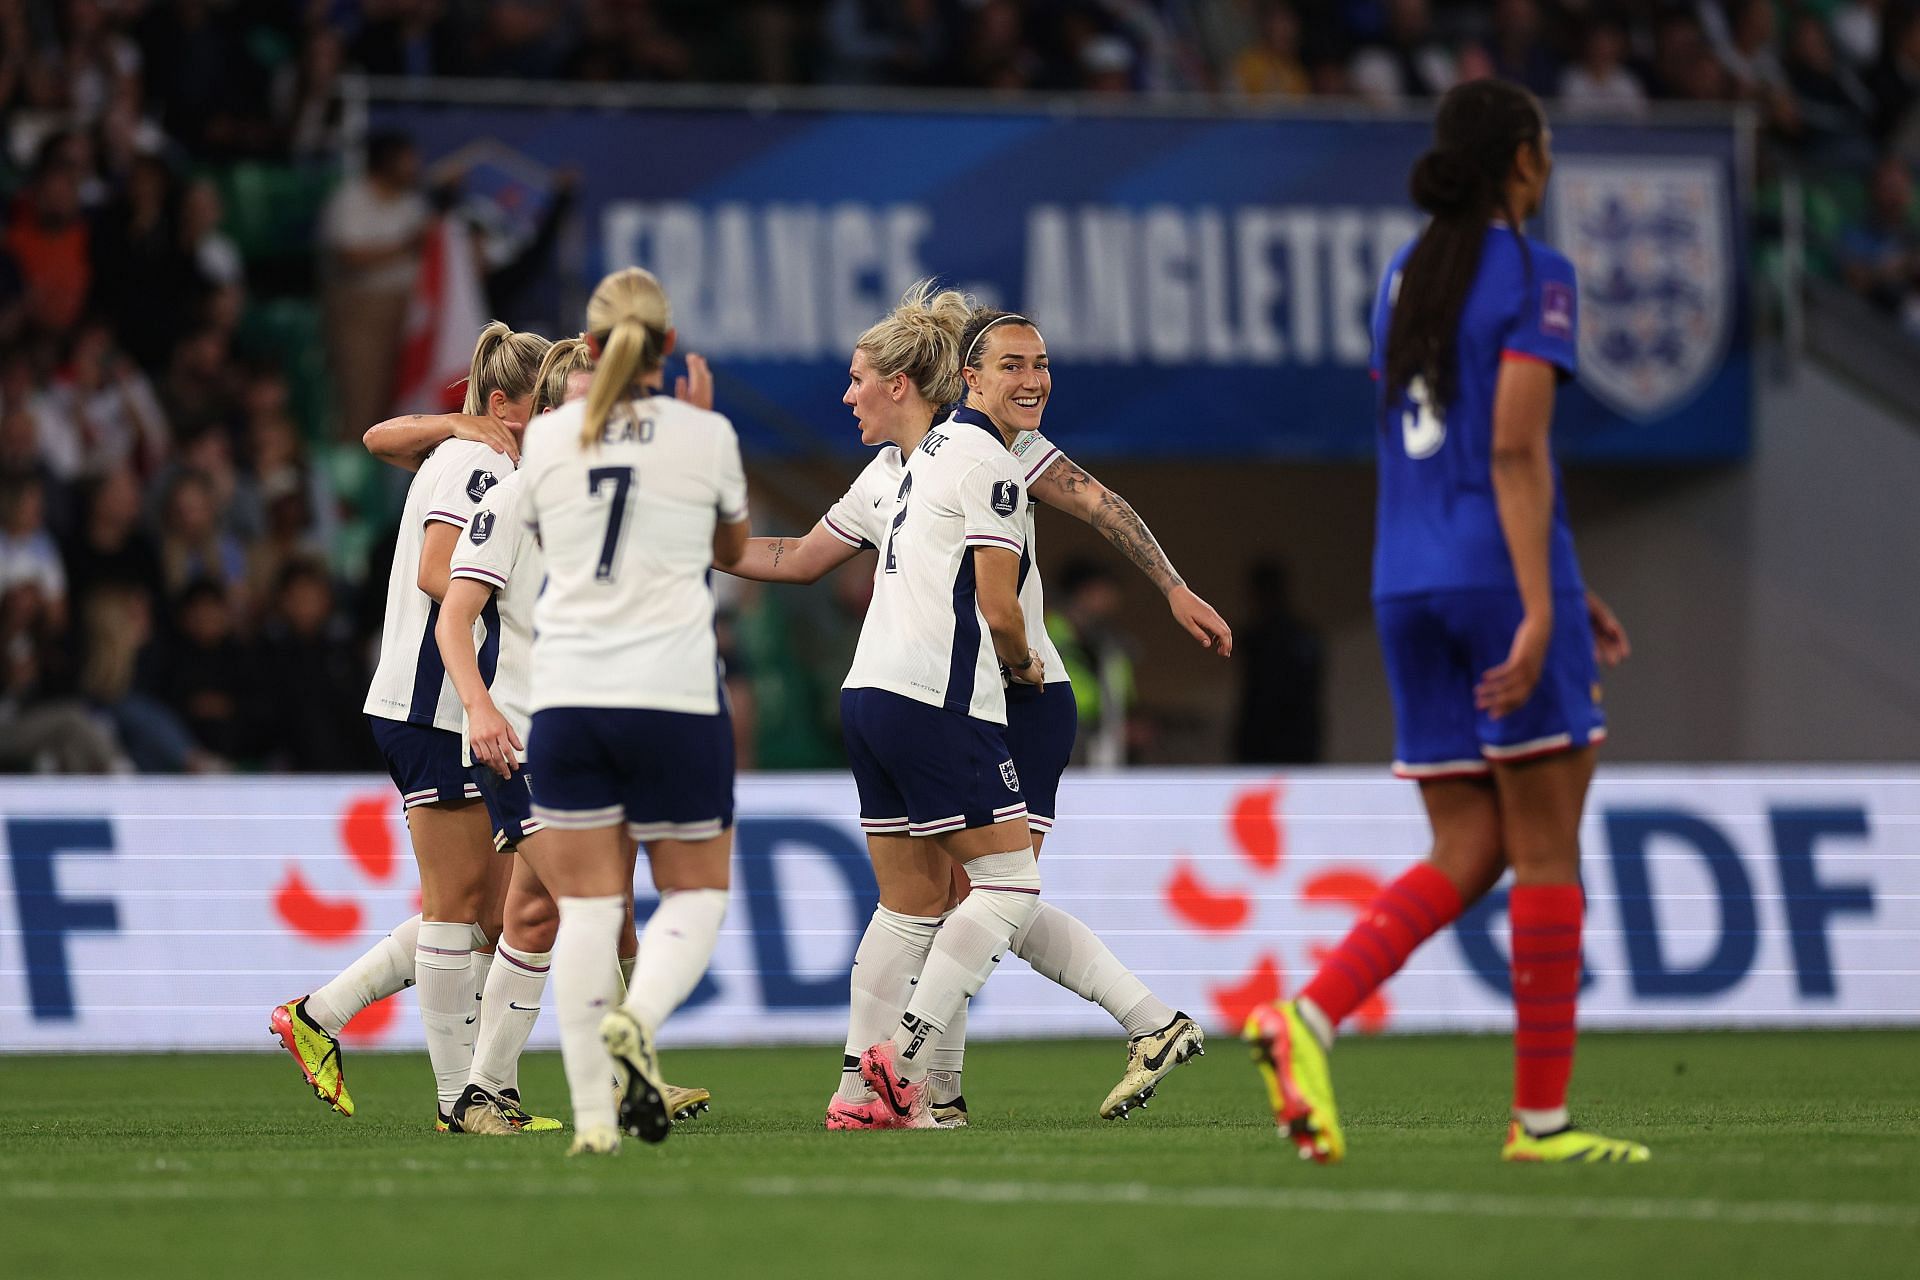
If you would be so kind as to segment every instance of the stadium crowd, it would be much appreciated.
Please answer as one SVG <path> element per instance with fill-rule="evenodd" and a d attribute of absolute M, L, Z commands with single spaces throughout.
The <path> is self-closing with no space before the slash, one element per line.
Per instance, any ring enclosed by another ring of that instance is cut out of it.
<path fill-rule="evenodd" d="M 230 202 L 261 172 L 325 198 L 343 168 L 339 76 L 353 69 L 387 76 L 938 87 L 1134 94 L 1206 92 L 1255 101 L 1341 95 L 1384 104 L 1437 94 L 1462 79 L 1499 74 L 1557 102 L 1557 112 L 1640 113 L 1649 101 L 1752 102 L 1766 123 L 1774 160 L 1813 177 L 1815 262 L 1920 336 L 1920 219 L 1911 190 L 1920 144 L 1920 5 L 1908 0 L 1499 1 L 1491 5 L 1400 0 L 756 0 L 724 5 L 678 0 L 0 0 L 0 716 L 0 767 L 80 770 L 353 769 L 376 766 L 359 710 L 381 598 L 362 587 L 385 491 L 340 458 L 378 407 L 339 350 L 333 388 L 291 357 L 301 347 L 263 322 L 278 299 L 310 300 L 350 269 L 404 283 L 417 240 L 403 227 L 386 259 L 348 261 L 339 226 L 380 217 L 343 186 L 319 221 L 323 255 L 263 234 L 235 235 Z M 402 173 L 389 194 L 413 216 L 425 201 Z M 781 631 L 741 619 L 746 634 Z"/>

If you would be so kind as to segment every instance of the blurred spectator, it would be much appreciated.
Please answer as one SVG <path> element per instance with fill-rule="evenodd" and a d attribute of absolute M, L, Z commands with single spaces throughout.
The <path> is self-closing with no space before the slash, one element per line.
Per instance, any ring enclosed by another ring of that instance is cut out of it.
<path fill-rule="evenodd" d="M 239 758 L 248 744 L 253 689 L 251 657 L 239 639 L 234 606 L 219 581 L 202 577 L 191 582 L 175 597 L 172 636 L 147 676 L 153 692 L 182 719 L 199 747 L 229 762 Z"/>
<path fill-rule="evenodd" d="M 1866 218 L 1841 232 L 1837 249 L 1842 272 L 1849 287 L 1892 316 L 1898 317 L 1909 333 L 1920 338 L 1920 256 L 1920 219 L 1916 218 L 1911 175 L 1898 157 L 1889 153 L 1873 170 Z"/>
<path fill-rule="evenodd" d="M 110 25 L 101 0 L 65 0 L 62 36 L 65 71 L 76 119 L 90 123 L 100 119 L 125 83 L 136 81 L 141 71 L 141 54 L 135 43 Z"/>
<path fill-rule="evenodd" d="M 236 538 L 220 529 L 220 512 L 213 484 L 203 472 L 183 469 L 174 476 L 166 489 L 162 510 L 160 554 L 165 592 L 174 596 L 194 583 L 208 581 L 232 590 L 244 589 L 247 574 L 246 555 Z"/>
<path fill-rule="evenodd" d="M 1233 60 L 1232 81 L 1237 92 L 1252 98 L 1280 97 L 1289 98 L 1304 97 L 1313 90 L 1300 54 L 1300 20 L 1291 4 L 1272 3 L 1262 7 L 1257 39 Z"/>
<path fill-rule="evenodd" d="M 1722 100 L 1728 96 L 1730 88 L 1720 63 L 1714 56 L 1698 19 L 1692 13 L 1676 9 L 1663 12 L 1656 25 L 1653 65 L 1653 87 L 1656 97 L 1679 100 Z"/>
<path fill-rule="evenodd" d="M 1055 607 L 1049 611 L 1045 624 L 1071 679 L 1080 719 L 1074 759 L 1099 768 L 1116 768 L 1128 763 L 1129 718 L 1135 695 L 1131 643 L 1115 628 L 1124 603 L 1119 580 L 1113 572 L 1094 562 L 1074 560 L 1062 568 Z"/>
<path fill-rule="evenodd" d="M 152 385 L 138 367 L 116 348 L 110 327 L 102 320 L 84 322 L 70 338 L 68 357 L 43 400 L 50 430 L 42 442 L 48 463 L 64 482 L 130 465 L 140 475 L 153 475 L 167 452 L 170 433 L 167 418 Z"/>
<path fill-rule="evenodd" d="M 83 601 L 105 586 L 126 587 L 138 592 L 152 605 L 164 576 L 155 545 L 141 527 L 141 489 L 130 468 L 121 465 L 96 476 L 83 488 L 79 525 L 67 542 L 65 564 L 73 598 Z"/>
<path fill-rule="evenodd" d="M 1276 560 L 1263 560 L 1253 565 L 1249 578 L 1249 622 L 1236 629 L 1235 660 L 1241 676 L 1241 694 L 1234 736 L 1234 760 L 1248 764 L 1309 764 L 1321 760 L 1324 659 L 1321 638 L 1293 609 L 1286 565 Z"/>
<path fill-rule="evenodd" d="M 67 612 L 67 577 L 57 546 L 46 526 L 45 490 L 41 479 L 31 474 L 0 477 L 0 596 L 11 592 L 17 587 L 28 586 L 35 591 L 49 631 L 64 631 Z"/>
<path fill-rule="evenodd" d="M 1136 55 L 1131 45 L 1119 35 L 1103 33 L 1090 38 L 1081 45 L 1079 55 L 1081 73 L 1079 87 L 1086 92 L 1104 94 L 1125 94 L 1133 91 Z"/>
<path fill-rule="evenodd" d="M 31 183 L 13 205 L 4 240 L 24 280 L 29 320 L 44 333 L 59 334 L 78 321 L 92 282 L 89 233 L 80 204 L 80 173 L 60 154 L 57 138 L 43 145 Z"/>
<path fill-rule="evenodd" d="M 1352 60 L 1350 71 L 1353 89 L 1379 105 L 1396 105 L 1409 97 L 1438 97 L 1458 79 L 1454 56 L 1433 36 L 1428 0 L 1388 0 L 1386 29 L 1382 40 L 1361 50 Z"/>
<path fill-rule="evenodd" d="M 267 85 L 263 69 L 247 44 L 254 27 L 251 5 L 240 0 L 154 0 L 146 6 L 139 30 L 144 81 L 151 101 L 158 105 L 165 131 L 202 158 L 246 153 L 259 141 L 262 128 L 271 126 L 263 109 Z"/>
<path fill-rule="evenodd" d="M 288 154 L 296 161 L 310 159 L 331 162 L 343 149 L 342 103 L 337 87 L 344 60 L 344 45 L 338 32 L 322 26 L 309 31 L 295 67 L 283 72 L 274 90 L 275 114 L 280 123 Z"/>
<path fill-rule="evenodd" d="M 1871 68 L 1879 59 L 1883 27 L 1887 19 L 1885 0 L 1847 0 L 1834 8 L 1829 17 L 1833 39 L 1846 63 L 1856 70 Z"/>
<path fill-rule="evenodd" d="M 1869 85 L 1874 97 L 1876 138 L 1891 144 L 1914 113 L 1912 109 L 1920 94 L 1920 5 L 1913 5 L 1889 13 L 1880 59 L 1870 78 Z"/>
<path fill-rule="evenodd" d="M 676 80 L 688 78 L 694 69 L 690 48 L 667 28 L 651 0 L 586 0 L 582 34 L 567 69 L 571 78 L 599 82 Z"/>
<path fill-rule="evenodd" d="M 259 644 L 260 670 L 275 680 L 270 718 L 255 729 L 268 768 L 308 772 L 344 772 L 380 766 L 360 709 L 369 676 L 347 629 L 337 618 L 332 583 L 323 567 L 315 561 L 295 559 L 283 566 L 271 588 L 271 608 Z"/>
<path fill-rule="evenodd" d="M 141 660 L 153 639 L 152 603 L 149 594 L 137 586 L 118 582 L 101 585 L 84 596 L 82 657 L 79 690 L 91 705 L 111 721 L 118 739 L 136 769 L 144 773 L 209 772 L 222 767 L 223 762 L 197 745 L 180 717 L 170 708 L 135 686 Z"/>
<path fill-rule="evenodd" d="M 1802 142 L 1809 160 L 1821 167 L 1858 171 L 1871 166 L 1873 158 L 1870 134 L 1874 99 L 1853 69 L 1836 58 L 1825 24 L 1813 13 L 1802 12 L 1791 21 L 1785 68 L 1799 107 Z"/>
<path fill-rule="evenodd" d="M 1031 88 L 1039 76 L 1041 60 L 1027 38 L 1022 9 L 1010 0 L 985 0 L 973 14 L 970 30 L 965 35 L 961 60 L 962 76 L 968 84 L 988 89 L 1015 90 Z"/>
<path fill-rule="evenodd" d="M 343 183 L 331 196 L 321 216 L 320 245 L 326 260 L 325 323 L 342 431 L 355 435 L 386 417 L 393 400 L 395 362 L 418 269 L 419 250 L 429 216 L 428 203 L 419 191 L 420 159 L 412 140 L 398 133 L 378 133 L 368 139 L 366 173 Z"/>
<path fill-rule="evenodd" d="M 362 7 L 364 20 L 351 49 L 350 60 L 366 72 L 378 75 L 424 77 L 452 69 L 455 61 L 445 48 L 450 31 L 442 22 L 446 7 L 444 0 L 366 0 Z"/>
<path fill-rule="evenodd" d="M 104 773 L 122 771 L 126 765 L 111 734 L 96 721 L 84 704 L 62 692 L 57 665 L 64 652 L 64 637 L 53 624 L 37 582 L 23 581 L 0 593 L 0 768 L 73 773 Z"/>
<path fill-rule="evenodd" d="M 182 440 L 193 440 L 211 431 L 228 432 L 235 426 L 242 400 L 242 387 L 227 336 L 216 326 L 205 325 L 181 337 L 175 345 L 161 389 L 161 399 L 172 431 Z"/>
<path fill-rule="evenodd" d="M 202 281 L 211 288 L 236 288 L 245 286 L 244 264 L 237 246 L 221 229 L 224 212 L 218 189 L 207 179 L 197 179 L 188 184 L 182 197 L 180 208 L 180 242 Z"/>
<path fill-rule="evenodd" d="M 1562 73 L 1558 88 L 1561 108 L 1570 114 L 1640 115 L 1646 110 L 1646 94 L 1637 77 L 1624 64 L 1627 48 L 1625 30 L 1615 22 L 1602 19 L 1588 23 L 1580 37 L 1579 58 Z"/>
<path fill-rule="evenodd" d="M 157 372 L 163 370 L 196 300 L 199 280 L 191 257 L 182 247 L 173 216 L 173 179 L 165 162 L 155 155 L 135 158 L 124 190 L 103 213 L 93 248 L 94 268 L 100 282 L 97 297 L 101 308 L 111 317 L 122 344 L 144 368 Z"/>
<path fill-rule="evenodd" d="M 1499 77 L 1522 85 L 1543 98 L 1552 94 L 1559 79 L 1559 65 L 1543 36 L 1539 9 L 1534 0 L 1497 0 L 1494 7 L 1490 48 L 1494 72 Z"/>
<path fill-rule="evenodd" d="M 824 17 L 825 41 L 831 58 L 830 77 L 838 83 L 857 84 L 932 85 L 936 80 L 953 32 L 937 0 L 829 0 Z"/>
<path fill-rule="evenodd" d="M 1791 137 L 1801 130 L 1798 106 L 1777 46 L 1774 0 L 1734 0 L 1728 19 L 1724 40 L 1716 50 L 1739 95 L 1760 105 L 1769 126 Z M 1717 11 L 1717 6 L 1702 6 Z"/>

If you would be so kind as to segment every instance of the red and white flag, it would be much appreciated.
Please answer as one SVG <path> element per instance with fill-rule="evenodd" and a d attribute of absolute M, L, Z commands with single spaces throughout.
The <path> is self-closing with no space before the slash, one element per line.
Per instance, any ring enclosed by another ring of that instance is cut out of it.
<path fill-rule="evenodd" d="M 477 264 L 476 247 L 464 221 L 443 215 L 430 222 L 422 246 L 420 274 L 408 314 L 396 368 L 394 413 L 449 413 L 461 409 L 475 340 L 487 321 L 483 285 Z"/>

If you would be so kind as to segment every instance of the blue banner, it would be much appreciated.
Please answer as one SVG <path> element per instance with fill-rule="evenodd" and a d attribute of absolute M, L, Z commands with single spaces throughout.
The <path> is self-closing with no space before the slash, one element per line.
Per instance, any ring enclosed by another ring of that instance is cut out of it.
<path fill-rule="evenodd" d="M 912 281 L 929 274 L 1038 320 L 1054 358 L 1055 387 L 1046 429 L 1084 456 L 1182 456 L 1348 461 L 1372 456 L 1368 312 L 1381 266 L 1421 224 L 1406 197 L 1406 176 L 1430 130 L 1411 120 L 1067 115 L 989 111 L 775 112 L 381 103 L 370 121 L 412 132 L 430 160 L 487 142 L 497 200 L 515 152 L 541 166 L 579 169 L 587 246 L 583 274 L 639 263 L 659 274 L 673 298 L 684 349 L 709 355 L 722 375 L 721 402 L 753 450 L 856 449 L 856 427 L 840 400 L 851 343 Z M 1555 131 L 1555 181 L 1536 231 L 1571 255 L 1581 275 L 1581 380 L 1561 397 L 1554 429 L 1563 455 L 1584 461 L 1699 462 L 1741 457 L 1748 450 L 1752 365 L 1747 242 L 1737 132 L 1731 124 L 1624 126 L 1567 123 Z"/>

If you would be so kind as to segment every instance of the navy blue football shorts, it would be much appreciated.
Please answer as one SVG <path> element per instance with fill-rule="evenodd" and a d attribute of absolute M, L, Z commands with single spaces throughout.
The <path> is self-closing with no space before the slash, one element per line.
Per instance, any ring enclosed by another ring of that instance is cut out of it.
<path fill-rule="evenodd" d="M 531 774 L 525 767 L 517 767 L 509 778 L 503 779 L 489 767 L 474 764 L 468 774 L 479 789 L 493 829 L 495 850 L 515 849 L 524 837 L 542 829 L 543 823 L 532 814 Z"/>
<path fill-rule="evenodd" d="M 526 770 L 533 775 L 533 816 L 546 826 L 561 829 L 593 829 L 625 822 L 630 836 L 642 842 L 665 839 L 695 841 L 713 838 L 733 826 L 735 761 L 731 716 L 724 707 L 712 715 L 633 708 L 548 708 L 533 713 Z"/>
<path fill-rule="evenodd" d="M 461 735 L 435 727 L 368 715 L 372 734 L 406 809 L 434 803 L 456 803 L 483 798 L 462 761 L 463 747 Z"/>
<path fill-rule="evenodd" d="M 1016 767 L 1027 806 L 1028 822 L 1032 830 L 1043 835 L 1052 829 L 1057 812 L 1057 794 L 1062 775 L 1071 758 L 1077 731 L 1077 704 L 1071 684 L 1064 680 L 1037 688 L 1013 684 L 1006 689 L 1006 742 Z"/>
<path fill-rule="evenodd" d="M 1020 774 L 1011 754 L 1004 726 L 878 689 L 843 689 L 841 699 L 842 728 L 850 766 L 859 793 L 862 829 L 871 834 L 930 836 L 1006 822 L 1028 816 Z"/>
<path fill-rule="evenodd" d="M 1394 773 L 1415 779 L 1486 775 L 1494 762 L 1515 762 L 1598 743 L 1606 737 L 1593 639 L 1582 593 L 1556 593 L 1553 633 L 1539 682 L 1527 703 L 1497 720 L 1475 707 L 1474 689 L 1484 672 L 1506 661 L 1523 612 L 1517 592 L 1494 590 L 1462 590 L 1401 596 L 1375 601 L 1375 612 L 1395 712 L 1396 738 Z"/>

